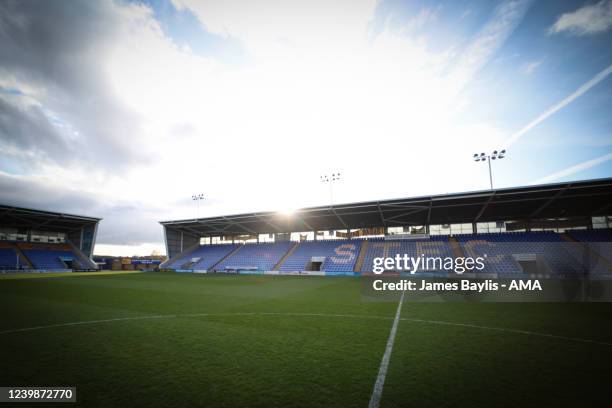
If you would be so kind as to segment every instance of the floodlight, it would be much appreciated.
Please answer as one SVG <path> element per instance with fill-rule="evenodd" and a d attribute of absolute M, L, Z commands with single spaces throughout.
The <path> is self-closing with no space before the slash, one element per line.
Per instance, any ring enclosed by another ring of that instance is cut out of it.
<path fill-rule="evenodd" d="M 340 181 L 341 177 L 341 172 L 327 174 L 320 176 L 320 181 L 324 183 L 328 183 L 329 184 L 330 196 L 330 201 L 333 205 L 333 184 L 336 182 Z"/>
<path fill-rule="evenodd" d="M 492 151 L 489 155 L 485 154 L 484 152 L 479 154 L 477 153 L 473 155 L 473 160 L 477 162 L 488 162 L 489 171 L 490 185 L 491 189 L 493 189 L 492 173 L 491 166 L 491 160 L 501 159 L 505 158 L 506 150 L 504 149 L 499 151 L 497 150 Z"/>

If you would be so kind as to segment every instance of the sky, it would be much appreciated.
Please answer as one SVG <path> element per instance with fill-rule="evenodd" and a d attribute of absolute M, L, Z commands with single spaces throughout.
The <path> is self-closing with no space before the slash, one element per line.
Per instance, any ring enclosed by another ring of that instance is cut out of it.
<path fill-rule="evenodd" d="M 490 183 L 486 164 L 473 162 L 472 154 L 506 148 L 507 157 L 492 164 L 495 188 L 612 177 L 612 1 L 401 1 L 397 0 L 221 1 L 169 0 L 133 1 L 55 1 L 0 1 L 0 203 L 101 217 L 95 254 L 148 255 L 154 250 L 165 252 L 160 221 L 258 211 L 282 211 L 330 203 L 329 185 L 320 182 L 320 175 L 341 172 L 341 180 L 334 185 L 333 202 L 338 203 L 488 189 Z M 198 209 L 191 195 L 201 193 L 205 196 Z"/>

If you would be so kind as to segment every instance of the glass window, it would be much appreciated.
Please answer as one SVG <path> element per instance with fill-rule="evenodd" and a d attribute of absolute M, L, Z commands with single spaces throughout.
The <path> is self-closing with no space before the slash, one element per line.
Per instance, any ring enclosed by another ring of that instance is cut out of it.
<path fill-rule="evenodd" d="M 592 217 L 592 224 L 594 229 L 602 229 L 609 228 L 611 224 L 610 223 L 610 217 L 602 216 L 598 217 Z"/>
<path fill-rule="evenodd" d="M 505 232 L 506 230 L 506 226 L 505 222 L 501 222 L 497 221 L 499 222 L 481 222 L 476 224 L 477 233 L 496 233 Z"/>
<path fill-rule="evenodd" d="M 446 224 L 441 224 L 443 225 L 430 225 L 429 230 L 430 235 L 450 235 L 451 232 L 450 225 Z"/>
<path fill-rule="evenodd" d="M 411 234 L 425 234 L 426 231 L 425 226 L 410 226 L 408 232 Z"/>
<path fill-rule="evenodd" d="M 472 223 L 464 223 L 462 224 L 451 224 L 450 228 L 451 232 L 451 234 L 469 234 L 473 233 Z"/>
<path fill-rule="evenodd" d="M 214 236 L 216 237 L 212 237 L 212 244 L 227 244 L 232 243 L 232 237 L 222 236 Z"/>
<path fill-rule="evenodd" d="M 398 226 L 400 227 L 388 227 L 387 230 L 389 235 L 393 235 L 402 234 L 404 233 L 404 227 L 402 226 Z"/>
<path fill-rule="evenodd" d="M 308 231 L 304 232 L 295 232 L 291 233 L 290 241 L 294 242 L 298 242 L 309 241 L 314 240 L 314 232 L 310 231 L 311 232 Z"/>
<path fill-rule="evenodd" d="M 263 243 L 266 242 L 274 242 L 274 234 L 259 234 L 259 242 Z"/>

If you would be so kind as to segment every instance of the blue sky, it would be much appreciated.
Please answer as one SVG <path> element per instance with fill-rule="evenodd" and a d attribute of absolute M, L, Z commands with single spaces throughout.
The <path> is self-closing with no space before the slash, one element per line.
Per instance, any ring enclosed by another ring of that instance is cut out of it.
<path fill-rule="evenodd" d="M 561 15 L 574 12 L 582 7 L 598 3 L 578 1 L 538 1 L 530 4 L 524 17 L 512 34 L 494 56 L 479 72 L 478 77 L 465 92 L 478 101 L 463 113 L 463 121 L 487 120 L 509 129 L 518 129 L 547 108 L 571 93 L 588 79 L 612 64 L 612 29 L 587 35 L 579 35 L 569 32 L 551 34 L 550 29 Z M 500 176 L 503 184 L 525 184 L 531 182 L 527 175 L 552 173 L 569 164 L 577 163 L 612 152 L 612 80 L 607 79 L 534 129 L 512 148 L 512 155 L 522 157 L 520 171 Z M 384 1 L 379 4 L 376 25 L 384 25 L 385 21 L 400 30 L 414 17 L 416 10 L 435 9 L 435 17 L 431 23 L 419 30 L 411 30 L 410 35 L 425 35 L 434 48 L 463 47 L 475 36 L 499 4 L 487 1 L 459 2 L 422 2 Z M 608 177 L 612 174 L 612 160 L 601 165 L 561 179 L 578 179 Z"/>
<path fill-rule="evenodd" d="M 245 63 L 247 56 L 246 51 L 240 41 L 228 35 L 217 34 L 208 32 L 195 15 L 187 9 L 178 9 L 170 0 L 150 0 L 143 2 L 153 10 L 155 19 L 159 22 L 161 28 L 166 36 L 168 36 L 176 45 L 189 47 L 194 53 L 206 57 L 212 57 L 217 59 L 228 65 Z M 134 2 L 138 4 L 142 2 Z"/>
<path fill-rule="evenodd" d="M 508 147 L 507 158 L 494 164 L 495 187 L 612 177 L 612 1 L 351 1 L 212 1 L 179 0 L 68 2 L 25 1 L 0 5 L 0 202 L 103 217 L 96 253 L 133 254 L 164 248 L 159 220 L 196 216 L 191 194 L 203 192 L 207 197 L 199 215 L 206 216 L 262 210 L 283 210 L 330 203 L 327 187 L 319 182 L 319 175 L 339 171 L 345 175 L 334 191 L 335 203 L 483 189 L 489 187 L 486 165 L 471 161 L 472 153 Z"/>

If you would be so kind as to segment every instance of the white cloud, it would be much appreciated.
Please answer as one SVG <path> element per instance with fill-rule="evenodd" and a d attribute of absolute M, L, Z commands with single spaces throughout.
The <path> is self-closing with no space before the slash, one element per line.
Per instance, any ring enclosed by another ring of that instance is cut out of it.
<path fill-rule="evenodd" d="M 472 78 L 494 55 L 501 47 L 513 32 L 523 19 L 532 2 L 531 0 L 514 0 L 504 2 L 497 6 L 492 16 L 461 55 L 452 74 L 453 81 L 453 86 L 460 90 L 469 82 Z"/>
<path fill-rule="evenodd" d="M 524 74 L 529 75 L 536 71 L 540 66 L 543 62 L 543 59 L 539 59 L 541 60 L 527 62 L 522 65 L 521 64 L 520 71 Z"/>
<path fill-rule="evenodd" d="M 187 8 L 195 13 L 208 30 L 220 35 L 230 35 L 245 43 L 249 52 L 261 57 L 282 53 L 294 48 L 316 50 L 333 48 L 338 53 L 344 49 L 347 54 L 365 38 L 365 23 L 371 19 L 376 5 L 376 0 L 340 0 L 331 2 L 323 0 L 313 0 L 309 1 L 295 0 L 278 1 L 272 0 L 253 1 L 231 0 L 220 1 L 172 0 L 178 8 Z"/>
<path fill-rule="evenodd" d="M 441 5 L 436 7 L 424 7 L 403 26 L 403 30 L 406 34 L 413 30 L 419 30 L 425 28 L 429 24 L 435 22 L 438 18 L 439 13 L 441 9 Z"/>
<path fill-rule="evenodd" d="M 609 153 L 602 156 L 592 159 L 586 161 L 569 167 L 539 179 L 533 182 L 532 184 L 538 184 L 549 183 L 572 175 L 591 168 L 606 162 L 612 160 L 612 153 Z"/>
<path fill-rule="evenodd" d="M 575 35 L 590 35 L 604 32 L 612 28 L 612 0 L 603 0 L 595 4 L 586 5 L 572 12 L 566 13 L 561 15 L 549 30 L 550 33 L 557 33 L 566 32 Z"/>

